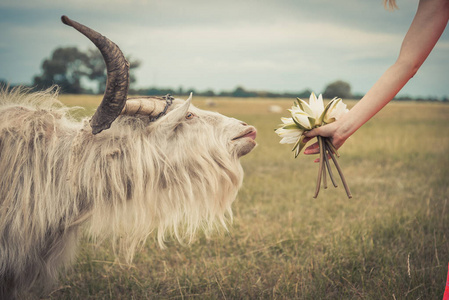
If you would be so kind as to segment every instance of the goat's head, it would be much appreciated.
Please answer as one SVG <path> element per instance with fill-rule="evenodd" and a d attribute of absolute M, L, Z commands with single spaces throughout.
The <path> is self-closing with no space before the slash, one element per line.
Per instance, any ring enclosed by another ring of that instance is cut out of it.
<path fill-rule="evenodd" d="M 174 99 L 168 95 L 164 97 L 153 97 L 127 98 L 129 83 L 129 65 L 119 47 L 106 37 L 87 27 L 62 15 L 62 23 L 71 26 L 86 36 L 95 44 L 102 54 L 106 64 L 107 72 L 107 83 L 103 100 L 91 120 L 90 124 L 94 135 L 109 128 L 116 118 L 120 116 L 131 116 L 145 121 L 149 128 L 159 128 L 158 133 L 167 134 L 167 139 L 185 130 L 189 130 L 191 137 L 204 135 L 207 129 L 207 136 L 220 136 L 221 144 L 225 143 L 229 152 L 239 157 L 247 154 L 255 147 L 256 129 L 243 122 L 220 114 L 199 109 L 191 105 L 191 97 L 187 100 Z M 196 142 L 192 138 L 189 142 Z"/>

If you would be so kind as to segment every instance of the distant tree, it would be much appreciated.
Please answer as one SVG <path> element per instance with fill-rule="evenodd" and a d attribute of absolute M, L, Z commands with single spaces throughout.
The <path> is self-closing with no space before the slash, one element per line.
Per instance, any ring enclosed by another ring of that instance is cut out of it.
<path fill-rule="evenodd" d="M 239 86 L 235 88 L 235 89 L 231 94 L 232 97 L 258 97 L 257 92 L 249 91 L 245 90 L 243 87 Z"/>
<path fill-rule="evenodd" d="M 132 90 L 131 93 L 138 95 L 158 96 L 163 96 L 168 94 L 173 95 L 177 94 L 175 93 L 177 92 L 173 89 L 167 88 L 168 89 L 161 88 L 151 87 L 149 88 L 140 89 L 136 90 Z"/>
<path fill-rule="evenodd" d="M 100 94 L 104 92 L 106 87 L 107 74 L 106 73 L 106 66 L 103 58 L 100 52 L 96 49 L 89 49 L 87 53 L 88 59 L 86 63 L 89 70 L 88 74 L 86 74 L 89 79 L 97 83 L 97 93 Z"/>
<path fill-rule="evenodd" d="M 212 97 L 216 95 L 214 91 L 210 89 L 208 90 L 207 90 L 201 93 L 198 94 L 201 94 L 202 96 L 211 97 Z"/>
<path fill-rule="evenodd" d="M 353 96 L 351 92 L 351 89 L 350 84 L 341 80 L 328 84 L 323 93 L 323 97 L 326 98 L 332 98 L 337 97 L 347 99 L 351 99 Z"/>
<path fill-rule="evenodd" d="M 233 92 L 232 91 L 232 96 L 237 97 L 246 97 L 247 93 L 245 89 L 243 87 L 239 86 L 238 87 L 237 86 Z"/>
<path fill-rule="evenodd" d="M 310 94 L 311 96 L 312 91 L 308 89 L 305 90 L 299 93 L 298 94 L 296 97 L 301 98 L 307 98 L 305 99 L 309 98 Z"/>
<path fill-rule="evenodd" d="M 35 76 L 33 82 L 37 89 L 47 88 L 55 84 L 59 85 L 64 93 L 82 93 L 85 91 L 81 84 L 81 78 L 87 74 L 86 68 L 86 64 L 88 60 L 88 56 L 84 53 L 80 51 L 75 47 L 62 47 L 54 50 L 50 58 L 43 61 L 42 66 L 42 75 Z"/>
<path fill-rule="evenodd" d="M 96 49 L 90 49 L 87 53 L 88 59 L 86 65 L 88 71 L 86 76 L 92 81 L 97 82 L 97 93 L 101 94 L 105 92 L 107 76 L 106 70 L 106 66 L 103 58 L 100 52 Z M 138 60 L 134 60 L 128 57 L 127 58 L 130 65 L 130 86 L 137 81 L 133 71 L 140 66 L 141 62 Z"/>
<path fill-rule="evenodd" d="M 107 76 L 106 73 L 106 67 L 103 58 L 98 50 L 94 49 L 88 50 L 86 53 L 79 50 L 75 47 L 61 47 L 54 50 L 50 58 L 44 60 L 42 64 L 42 74 L 34 77 L 33 84 L 37 89 L 42 89 L 47 88 L 55 84 L 60 86 L 64 93 L 72 93 L 76 94 L 89 92 L 91 91 L 82 86 L 82 77 L 92 81 L 97 82 L 98 87 L 97 92 L 101 94 L 105 89 Z M 129 60 L 130 66 L 130 84 L 135 82 L 136 79 L 132 71 L 140 66 L 140 61 L 136 60 Z"/>

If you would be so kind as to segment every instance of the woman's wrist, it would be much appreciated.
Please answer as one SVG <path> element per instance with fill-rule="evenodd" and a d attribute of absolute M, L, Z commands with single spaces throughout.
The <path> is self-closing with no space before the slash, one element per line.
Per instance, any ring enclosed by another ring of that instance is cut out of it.
<path fill-rule="evenodd" d="M 336 128 L 334 133 L 333 138 L 336 141 L 341 142 L 341 144 L 353 133 L 351 129 L 351 125 L 347 118 L 343 118 L 341 119 L 336 121 L 335 124 Z"/>

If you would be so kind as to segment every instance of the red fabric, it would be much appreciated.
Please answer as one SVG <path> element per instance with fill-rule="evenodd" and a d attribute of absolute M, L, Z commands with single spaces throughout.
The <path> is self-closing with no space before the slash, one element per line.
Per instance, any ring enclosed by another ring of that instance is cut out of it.
<path fill-rule="evenodd" d="M 446 284 L 445 291 L 443 296 L 443 300 L 449 300 L 449 264 L 448 266 L 448 272 Z"/>

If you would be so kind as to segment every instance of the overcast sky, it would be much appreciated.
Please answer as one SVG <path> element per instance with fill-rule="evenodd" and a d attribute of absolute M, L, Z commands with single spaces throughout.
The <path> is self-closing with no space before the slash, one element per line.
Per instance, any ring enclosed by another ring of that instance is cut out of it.
<path fill-rule="evenodd" d="M 0 0 L 0 79 L 4 79 L 13 84 L 31 83 L 33 76 L 41 72 L 40 67 L 43 59 L 49 57 L 55 48 L 63 46 L 76 46 L 83 51 L 93 47 L 87 39 L 73 29 L 62 24 L 59 17 L 63 14 L 98 31 L 118 44 L 125 54 L 143 62 L 136 73 L 138 78 L 137 87 L 151 86 L 221 91 L 243 86 L 247 89 L 275 91 L 300 91 L 308 88 L 320 94 L 330 82 L 340 79 L 350 83 L 354 93 L 365 93 L 391 64 L 396 60 L 402 40 L 413 18 L 418 0 L 398 0 L 399 10 L 391 12 L 384 9 L 381 0 L 269 0 L 230 0 L 224 1 L 202 0 L 176 1 L 128 0 Z M 447 28 L 441 39 L 418 73 L 399 94 L 417 96 L 449 96 L 449 34 Z"/>

